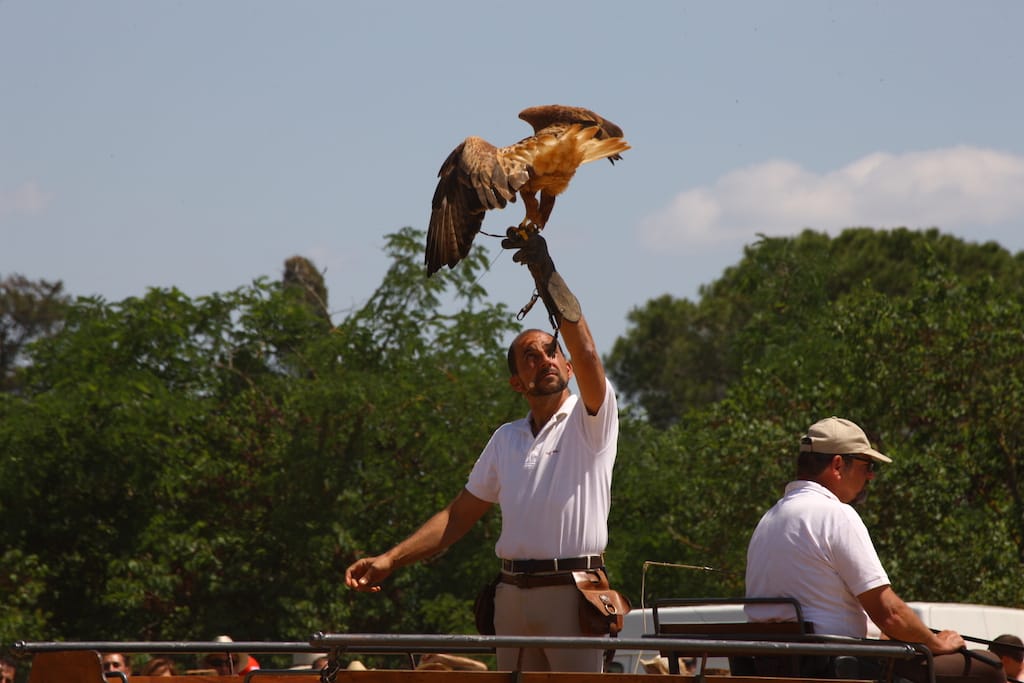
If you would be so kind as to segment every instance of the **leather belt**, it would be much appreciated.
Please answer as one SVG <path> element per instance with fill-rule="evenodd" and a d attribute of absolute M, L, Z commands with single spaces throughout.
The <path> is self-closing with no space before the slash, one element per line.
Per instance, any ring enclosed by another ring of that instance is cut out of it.
<path fill-rule="evenodd" d="M 600 568 L 604 566 L 604 559 L 602 555 L 571 558 L 540 560 L 502 560 L 502 571 L 517 574 L 523 573 L 527 574 L 549 572 L 563 572 L 580 571 Z"/>
<path fill-rule="evenodd" d="M 568 572 L 547 574 L 524 574 L 526 573 L 512 574 L 502 572 L 500 575 L 500 582 L 510 584 L 522 589 L 528 589 L 542 587 L 561 585 L 575 585 L 575 580 L 572 573 Z"/>

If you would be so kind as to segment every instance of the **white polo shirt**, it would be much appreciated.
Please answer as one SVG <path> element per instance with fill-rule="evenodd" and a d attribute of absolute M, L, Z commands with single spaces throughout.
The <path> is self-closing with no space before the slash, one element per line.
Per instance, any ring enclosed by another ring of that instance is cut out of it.
<path fill-rule="evenodd" d="M 532 433 L 528 417 L 503 425 L 496 430 L 471 471 L 465 488 L 479 499 L 500 504 L 503 528 L 495 548 L 497 556 L 504 559 L 551 559 L 601 554 L 606 546 L 612 472 L 617 449 L 618 421 L 617 404 L 613 388 L 606 379 L 605 396 L 598 414 L 591 416 L 575 394 L 569 397 L 535 438 Z"/>
<path fill-rule="evenodd" d="M 840 501 L 830 490 L 815 482 L 801 480 L 788 483 L 782 498 L 763 516 L 755 530 L 748 547 L 746 574 L 746 597 L 790 597 L 799 600 L 805 619 L 813 623 L 816 633 L 864 638 L 870 622 L 857 597 L 861 593 L 890 583 L 863 522 L 853 507 Z M 752 621 L 793 621 L 793 610 L 785 606 L 748 606 L 744 609 Z"/>

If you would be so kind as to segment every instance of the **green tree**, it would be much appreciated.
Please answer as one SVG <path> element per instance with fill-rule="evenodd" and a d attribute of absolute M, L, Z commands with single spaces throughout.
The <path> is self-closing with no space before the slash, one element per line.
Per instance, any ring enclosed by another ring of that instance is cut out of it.
<path fill-rule="evenodd" d="M 342 571 L 356 556 L 388 546 L 413 529 L 457 492 L 493 428 L 523 410 L 505 382 L 504 345 L 516 327 L 508 309 L 487 304 L 478 280 L 484 256 L 467 258 L 455 271 L 426 280 L 420 267 L 422 235 L 408 228 L 387 238 L 393 265 L 368 303 L 337 326 L 324 328 L 321 312 L 277 285 L 262 282 L 231 292 L 192 300 L 175 290 L 157 290 L 113 304 L 94 299 L 78 301 L 69 311 L 63 331 L 32 346 L 23 395 L 0 401 L 0 546 L 18 551 L 4 560 L 46 587 L 33 596 L 39 629 L 60 638 L 202 639 L 224 632 L 241 639 L 304 638 L 316 630 L 466 630 L 475 589 L 492 569 L 497 520 L 493 514 L 463 543 L 434 561 L 444 569 L 411 568 L 390 582 L 384 596 L 362 596 L 343 588 Z"/>
<path fill-rule="evenodd" d="M 834 414 L 856 420 L 895 462 L 883 469 L 862 512 L 897 590 L 907 599 L 1024 605 L 1024 590 L 1016 579 L 1024 568 L 1021 443 L 1022 419 L 1017 408 L 1024 396 L 1024 313 L 1020 296 L 1010 296 L 994 277 L 962 277 L 926 254 L 917 265 L 919 275 L 904 295 L 885 295 L 867 281 L 810 314 L 781 316 L 774 327 L 761 335 L 772 351 L 758 355 L 756 346 L 723 400 L 693 410 L 664 432 L 631 421 L 625 422 L 616 484 L 612 548 L 631 557 L 712 566 L 723 571 L 661 573 L 647 581 L 646 596 L 741 595 L 746 543 L 761 514 L 780 496 L 783 485 L 793 477 L 798 436 L 815 420 Z M 628 586 L 640 585 L 637 561 L 622 572 Z M 774 269 L 762 286 L 779 292 L 778 277 L 788 269 Z M 776 300 L 789 307 L 793 297 Z M 661 533 L 644 533 L 653 526 Z"/>
<path fill-rule="evenodd" d="M 59 328 L 70 299 L 63 291 L 63 283 L 43 280 L 31 280 L 15 273 L 0 281 L 0 391 L 12 391 L 18 388 L 17 374 L 20 366 L 19 361 L 25 346 L 35 340 L 54 333 Z"/>
<path fill-rule="evenodd" d="M 745 368 L 790 343 L 787 337 L 802 325 L 804 334 L 817 336 L 820 312 L 865 284 L 887 296 L 906 296 L 923 275 L 922 265 L 933 261 L 948 267 L 967 283 L 990 279 L 1010 297 L 1020 297 L 1024 280 L 1024 258 L 1012 256 L 997 244 L 972 245 L 937 230 L 914 231 L 903 228 L 889 231 L 858 228 L 846 230 L 836 238 L 808 230 L 794 238 L 763 238 L 745 249 L 743 261 L 727 269 L 721 278 L 702 289 L 699 303 L 663 296 L 631 311 L 626 335 L 617 340 L 607 360 L 609 373 L 626 398 L 641 407 L 653 424 L 664 427 L 676 421 L 690 409 L 705 406 L 723 397 L 728 387 L 743 375 Z"/>
<path fill-rule="evenodd" d="M 193 639 L 228 633 L 239 639 L 305 639 L 312 631 L 471 632 L 470 604 L 478 586 L 493 574 L 498 515 L 490 514 L 462 541 L 429 562 L 402 569 L 374 596 L 345 590 L 340 575 L 354 558 L 383 550 L 408 534 L 456 493 L 496 425 L 523 414 L 522 400 L 507 388 L 504 352 L 516 327 L 507 309 L 489 304 L 478 282 L 487 256 L 479 250 L 451 272 L 422 276 L 422 234 L 407 228 L 387 238 L 392 265 L 368 303 L 335 325 L 305 289 L 260 281 L 231 292 L 192 299 L 171 288 L 114 303 L 82 298 L 69 306 L 60 329 L 26 346 L 19 392 L 0 393 L 0 589 L 9 597 L 0 616 L 0 639 Z M 880 237 L 856 230 L 832 240 L 812 233 L 760 242 L 695 304 L 661 299 L 642 312 L 648 352 L 671 347 L 664 335 L 681 337 L 669 378 L 622 418 L 607 550 L 613 581 L 638 603 L 656 596 L 741 595 L 748 535 L 793 474 L 797 438 L 811 422 L 834 413 L 856 420 L 894 461 L 876 480 L 863 514 L 897 589 L 904 597 L 1024 606 L 1024 537 L 1020 405 L 1024 397 L 1024 310 L 1016 274 L 1021 258 L 932 234 L 895 231 Z M 657 364 L 631 376 L 640 389 Z"/>

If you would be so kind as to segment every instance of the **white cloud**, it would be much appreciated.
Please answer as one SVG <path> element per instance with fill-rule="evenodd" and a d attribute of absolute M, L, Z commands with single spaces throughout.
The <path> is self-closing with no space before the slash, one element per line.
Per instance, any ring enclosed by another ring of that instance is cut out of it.
<path fill-rule="evenodd" d="M 876 152 L 831 172 L 817 174 L 786 160 L 771 161 L 732 171 L 711 185 L 687 190 L 677 195 L 667 207 L 646 219 L 640 226 L 640 237 L 648 247 L 658 248 L 752 241 L 756 234 L 792 235 L 807 227 L 833 233 L 852 226 L 924 228 L 933 226 L 949 232 L 969 233 L 971 229 L 1013 221 L 1024 223 L 1024 157 L 994 150 L 963 146 L 897 155 Z"/>
<path fill-rule="evenodd" d="M 30 181 L 24 183 L 10 191 L 0 191 L 0 216 L 13 214 L 28 215 L 40 213 L 53 201 L 53 194 L 43 190 L 34 182 Z"/>

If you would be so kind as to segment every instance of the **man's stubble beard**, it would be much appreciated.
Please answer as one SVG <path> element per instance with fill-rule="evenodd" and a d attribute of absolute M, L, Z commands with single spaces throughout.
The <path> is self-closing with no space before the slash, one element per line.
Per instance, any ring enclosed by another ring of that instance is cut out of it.
<path fill-rule="evenodd" d="M 558 394 L 564 391 L 568 386 L 568 380 L 558 375 L 555 376 L 559 379 L 556 383 L 549 385 L 539 385 L 534 382 L 530 382 L 528 389 L 529 395 L 536 396 L 544 396 Z"/>

